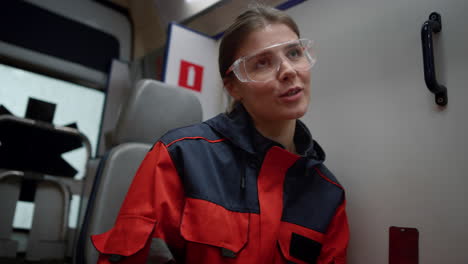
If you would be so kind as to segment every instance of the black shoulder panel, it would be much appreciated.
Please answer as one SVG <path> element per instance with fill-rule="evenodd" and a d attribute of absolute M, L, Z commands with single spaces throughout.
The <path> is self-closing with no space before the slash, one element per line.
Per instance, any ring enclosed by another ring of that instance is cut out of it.
<path fill-rule="evenodd" d="M 207 125 L 203 123 L 201 124 L 170 131 L 159 140 L 165 144 L 183 182 L 186 197 L 205 200 L 214 203 L 232 211 L 241 212 L 248 212 L 259 213 L 259 208 L 257 195 L 256 176 L 257 171 L 246 165 L 246 156 L 245 151 L 238 148 L 227 139 L 220 136 Z"/>
<path fill-rule="evenodd" d="M 200 123 L 194 125 L 173 129 L 169 131 L 161 137 L 160 141 L 167 146 L 186 139 L 193 139 L 197 138 L 199 139 L 204 138 L 210 140 L 218 140 L 222 138 L 222 137 L 216 134 L 209 126 L 204 123 Z"/>
<path fill-rule="evenodd" d="M 344 196 L 344 190 L 333 182 L 330 181 L 336 180 L 326 168 L 323 164 L 316 165 L 311 167 L 307 165 L 308 161 L 303 159 L 299 161 L 292 167 L 288 170 L 285 181 L 284 209 L 282 219 L 283 221 L 288 222 L 312 229 L 322 233 L 325 233 L 339 205 L 343 202 Z"/>

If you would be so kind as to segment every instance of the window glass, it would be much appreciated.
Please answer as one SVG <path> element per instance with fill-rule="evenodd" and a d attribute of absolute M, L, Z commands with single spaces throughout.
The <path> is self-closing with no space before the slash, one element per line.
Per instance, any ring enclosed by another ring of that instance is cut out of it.
<path fill-rule="evenodd" d="M 14 115 L 18 117 L 24 117 L 26 112 L 29 97 L 56 104 L 55 113 L 53 120 L 54 125 L 61 126 L 73 123 L 77 123 L 79 131 L 88 137 L 92 147 L 92 154 L 96 153 L 99 133 L 105 100 L 105 93 L 94 89 L 20 69 L 2 64 L 0 64 L 0 104 L 4 106 Z M 87 157 L 85 148 L 82 147 L 63 154 L 62 158 L 72 165 L 78 172 L 75 176 L 76 180 L 84 178 L 85 165 Z M 30 206 L 20 206 L 15 217 L 14 227 L 29 228 L 27 222 L 24 218 L 31 213 L 26 213 L 27 210 L 32 210 Z M 71 208 L 71 212 L 70 223 L 76 223 L 76 208 Z"/>

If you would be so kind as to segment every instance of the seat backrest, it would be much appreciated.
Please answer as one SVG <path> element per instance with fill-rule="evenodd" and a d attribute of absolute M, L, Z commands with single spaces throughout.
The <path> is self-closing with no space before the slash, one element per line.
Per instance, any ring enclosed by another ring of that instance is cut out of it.
<path fill-rule="evenodd" d="M 114 138 L 114 146 L 103 158 L 99 166 L 98 170 L 89 199 L 74 256 L 74 263 L 97 263 L 98 253 L 93 246 L 90 239 L 90 235 L 103 233 L 112 228 L 120 208 L 134 175 L 147 152 L 156 141 L 165 133 L 171 129 L 196 123 L 202 121 L 202 113 L 201 106 L 196 96 L 186 90 L 173 87 L 157 81 L 143 80 L 138 83 L 119 120 Z"/>
<path fill-rule="evenodd" d="M 6 257 L 15 259 L 16 256 L 18 245 L 16 241 L 11 239 L 13 228 L 13 223 L 17 201 L 20 195 L 22 173 L 17 171 L 0 171 L 0 210 L 1 214 L 0 221 L 0 258 L 4 258 Z"/>
<path fill-rule="evenodd" d="M 180 127 L 199 122 L 202 120 L 202 112 L 201 105 L 198 99 L 191 91 L 153 80 L 143 80 L 138 83 L 118 121 L 115 136 L 113 137 L 114 145 L 126 142 L 137 142 L 153 144 L 156 140 L 170 129 Z"/>
<path fill-rule="evenodd" d="M 148 144 L 136 143 L 124 143 L 112 149 L 104 159 L 95 183 L 94 200 L 92 211 L 89 215 L 86 236 L 86 241 L 84 250 L 86 258 L 86 263 L 97 263 L 98 253 L 90 241 L 89 237 L 94 234 L 98 234 L 103 233 L 111 229 L 114 223 L 121 205 L 133 178 L 137 170 L 139 165 L 148 151 L 152 146 Z"/>
<path fill-rule="evenodd" d="M 38 182 L 35 194 L 34 206 L 35 206 L 31 228 L 26 251 L 26 261 L 52 260 L 61 261 L 65 258 L 67 243 L 66 243 L 68 228 L 68 218 L 71 198 L 69 188 L 59 180 L 49 177 Z"/>

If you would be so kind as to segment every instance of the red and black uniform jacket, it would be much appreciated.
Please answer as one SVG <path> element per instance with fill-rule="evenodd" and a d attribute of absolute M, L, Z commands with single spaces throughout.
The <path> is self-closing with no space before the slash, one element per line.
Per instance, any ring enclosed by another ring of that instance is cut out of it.
<path fill-rule="evenodd" d="M 92 236 L 92 240 L 100 255 L 98 263 L 175 263 L 208 264 L 226 263 L 259 264 L 293 263 L 346 264 L 346 252 L 349 236 L 343 188 L 323 163 L 325 155 L 322 149 L 312 138 L 308 130 L 302 122 L 297 121 L 294 139 L 298 155 L 288 152 L 280 145 L 262 136 L 256 131 L 248 114 L 241 105 L 229 114 L 222 114 L 203 123 L 170 131 L 157 142 L 144 159 L 133 180 L 113 228 L 106 233 Z"/>

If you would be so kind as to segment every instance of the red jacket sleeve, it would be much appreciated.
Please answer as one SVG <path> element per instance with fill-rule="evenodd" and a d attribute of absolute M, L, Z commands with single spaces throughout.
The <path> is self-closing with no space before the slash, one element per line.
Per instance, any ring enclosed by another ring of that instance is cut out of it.
<path fill-rule="evenodd" d="M 165 145 L 159 141 L 146 156 L 139 168 L 128 191 L 120 210 L 113 228 L 107 232 L 99 235 L 95 235 L 91 238 L 94 245 L 100 253 L 98 264 L 110 263 L 109 258 L 116 258 L 122 263 L 145 263 L 149 254 L 151 258 L 150 248 L 155 246 L 168 245 L 170 249 L 176 253 L 184 247 L 184 241 L 180 235 L 179 229 L 184 199 L 184 193 L 180 178 Z M 157 250 L 163 253 L 164 250 Z"/>
<path fill-rule="evenodd" d="M 337 209 L 333 219 L 328 228 L 322 247 L 321 253 L 317 264 L 346 264 L 347 247 L 349 240 L 349 229 L 345 207 L 346 202 L 344 201 Z"/>

